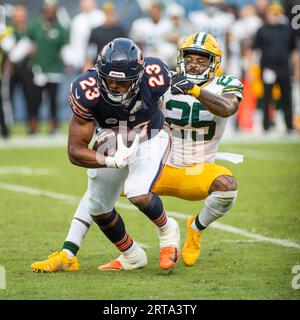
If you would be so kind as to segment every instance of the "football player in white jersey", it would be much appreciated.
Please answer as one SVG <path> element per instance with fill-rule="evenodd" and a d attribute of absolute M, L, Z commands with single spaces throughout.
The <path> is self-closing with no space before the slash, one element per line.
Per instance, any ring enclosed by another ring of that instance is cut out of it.
<path fill-rule="evenodd" d="M 183 260 L 186 265 L 194 265 L 200 254 L 200 241 L 204 229 L 215 220 L 221 217 L 231 209 L 237 196 L 237 184 L 231 172 L 226 168 L 214 163 L 219 142 L 224 132 L 227 118 L 235 113 L 243 97 L 241 81 L 231 75 L 215 76 L 220 67 L 222 53 L 219 43 L 212 35 L 204 32 L 199 32 L 187 37 L 179 47 L 177 55 L 177 74 L 173 75 L 171 88 L 163 95 L 164 101 L 162 109 L 166 119 L 172 131 L 173 143 L 170 157 L 161 177 L 158 181 L 155 190 L 158 194 L 172 196 L 188 200 L 205 200 L 205 208 L 195 217 L 191 217 L 187 222 L 187 238 L 182 253 Z"/>
<path fill-rule="evenodd" d="M 238 79 L 230 75 L 216 76 L 221 62 L 222 52 L 219 44 L 212 35 L 201 32 L 192 34 L 183 41 L 178 50 L 177 59 L 177 74 L 173 75 L 172 86 L 164 95 L 161 108 L 172 131 L 173 142 L 170 156 L 161 176 L 153 187 L 153 192 L 160 195 L 165 195 L 193 201 L 205 200 L 205 206 L 197 216 L 190 217 L 187 221 L 187 238 L 182 253 L 184 263 L 189 266 L 194 265 L 200 256 L 201 240 L 204 229 L 231 209 L 237 197 L 237 184 L 231 172 L 226 168 L 215 163 L 216 154 L 219 142 L 224 132 L 226 124 L 226 119 L 237 111 L 239 104 L 242 99 L 242 84 Z M 87 194 L 82 199 L 73 218 L 89 227 L 93 221 L 87 209 Z M 82 228 L 78 231 L 72 228 L 72 223 L 66 241 L 75 243 L 79 249 L 89 228 Z"/>

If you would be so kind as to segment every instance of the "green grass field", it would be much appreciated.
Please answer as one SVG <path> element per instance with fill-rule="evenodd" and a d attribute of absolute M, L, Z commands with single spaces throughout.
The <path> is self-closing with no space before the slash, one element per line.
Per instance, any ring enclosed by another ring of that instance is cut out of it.
<path fill-rule="evenodd" d="M 31 194 L 22 189 L 18 191 L 10 189 L 14 185 L 79 197 L 85 192 L 87 182 L 85 169 L 72 166 L 68 161 L 65 147 L 47 148 L 32 148 L 0 149 L 0 167 L 16 167 L 43 168 L 52 170 L 49 175 L 0 172 L 0 265 L 4 266 L 6 271 L 6 289 L 0 289 L 0 299 L 179 299 L 300 299 L 300 290 L 292 289 L 292 269 L 294 265 L 300 265 L 300 143 L 280 144 L 261 144 L 234 145 L 225 144 L 221 146 L 221 151 L 245 153 L 246 157 L 243 164 L 236 165 L 223 163 L 234 172 L 238 182 L 239 195 L 236 205 L 228 215 L 218 221 L 223 225 L 231 226 L 250 233 L 276 239 L 289 239 L 297 247 L 285 247 L 282 241 L 276 243 L 261 241 L 248 236 L 211 227 L 206 230 L 203 239 L 201 259 L 196 266 L 187 268 L 180 260 L 174 272 L 168 275 L 161 273 L 158 264 L 158 242 L 154 226 L 138 211 L 123 208 L 119 209 L 126 223 L 128 231 L 135 240 L 149 246 L 146 250 L 149 262 L 145 269 L 123 272 L 99 272 L 97 266 L 117 257 L 118 253 L 114 246 L 100 232 L 96 226 L 92 227 L 78 255 L 81 266 L 80 271 L 71 273 L 37 274 L 31 271 L 30 266 L 32 262 L 46 258 L 50 253 L 61 248 L 65 238 L 78 201 L 69 201 L 45 195 Z M 204 203 L 183 201 L 173 198 L 164 197 L 163 201 L 167 210 L 190 214 L 197 213 L 202 207 Z M 181 217 L 176 219 L 180 225 L 183 245 L 185 238 L 185 219 Z M 124 198 L 119 203 L 129 203 Z"/>

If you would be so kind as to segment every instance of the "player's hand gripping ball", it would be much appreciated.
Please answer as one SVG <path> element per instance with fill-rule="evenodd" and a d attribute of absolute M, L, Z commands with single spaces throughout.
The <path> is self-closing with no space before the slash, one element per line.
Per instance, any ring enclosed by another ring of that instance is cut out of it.
<path fill-rule="evenodd" d="M 115 127 L 108 129 L 99 129 L 96 135 L 96 139 L 93 146 L 93 150 L 97 151 L 98 154 L 104 154 L 102 155 L 113 157 L 117 151 L 118 145 L 118 140 L 117 138 L 119 134 L 122 136 L 122 140 L 125 147 L 130 148 L 135 140 L 137 134 L 139 137 L 139 141 L 140 143 L 146 139 L 147 139 L 148 127 L 148 123 L 142 123 L 132 129 L 124 126 Z"/>
<path fill-rule="evenodd" d="M 98 130 L 95 142 L 93 146 L 93 150 L 97 151 L 97 152 L 106 156 L 114 156 L 117 149 L 117 134 L 121 134 L 123 141 L 123 142 L 126 147 L 130 147 L 132 144 L 136 135 L 136 132 L 126 127 L 112 127 L 114 128 L 106 129 L 102 129 Z"/>

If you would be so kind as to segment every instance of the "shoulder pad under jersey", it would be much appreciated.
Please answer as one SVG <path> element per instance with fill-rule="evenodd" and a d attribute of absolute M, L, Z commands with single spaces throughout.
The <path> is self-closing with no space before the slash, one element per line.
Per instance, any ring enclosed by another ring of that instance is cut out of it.
<path fill-rule="evenodd" d="M 236 95 L 239 99 L 243 99 L 243 85 L 240 80 L 235 77 L 236 76 L 227 75 L 223 75 L 217 80 L 217 84 L 222 86 L 223 87 L 222 94 L 231 93 Z"/>
<path fill-rule="evenodd" d="M 89 121 L 94 120 L 94 117 L 90 111 L 94 106 L 98 103 L 100 95 L 100 91 L 97 85 L 97 74 L 94 69 L 90 69 L 80 75 L 76 79 L 72 81 L 70 89 L 69 98 L 69 102 L 73 112 L 80 117 L 84 119 Z"/>
<path fill-rule="evenodd" d="M 171 79 L 171 75 L 170 70 L 166 63 L 161 60 L 161 59 L 154 57 L 146 57 L 145 60 L 145 64 L 144 81 L 146 81 L 149 88 L 155 95 L 160 96 L 161 96 L 166 92 L 170 85 Z"/>

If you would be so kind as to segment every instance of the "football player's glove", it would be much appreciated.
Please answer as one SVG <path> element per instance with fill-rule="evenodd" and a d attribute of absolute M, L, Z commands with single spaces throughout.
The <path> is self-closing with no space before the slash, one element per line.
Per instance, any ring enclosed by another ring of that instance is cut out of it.
<path fill-rule="evenodd" d="M 108 168 L 122 168 L 128 165 L 130 158 L 130 157 L 134 156 L 136 152 L 139 145 L 139 135 L 137 134 L 131 146 L 127 148 L 124 144 L 122 134 L 118 134 L 117 137 L 117 150 L 114 156 L 113 157 L 109 156 L 108 155 L 105 159 L 106 165 Z"/>
<path fill-rule="evenodd" d="M 194 83 L 187 79 L 187 77 L 183 75 L 173 75 L 172 78 L 171 89 L 171 93 L 175 95 L 182 94 L 187 94 L 187 91 L 193 88 L 194 87 Z"/>
<path fill-rule="evenodd" d="M 200 87 L 189 80 L 186 76 L 182 75 L 176 75 L 172 77 L 171 89 L 171 93 L 175 95 L 181 94 L 185 94 L 191 95 L 197 98 L 199 97 L 200 93 Z"/>

